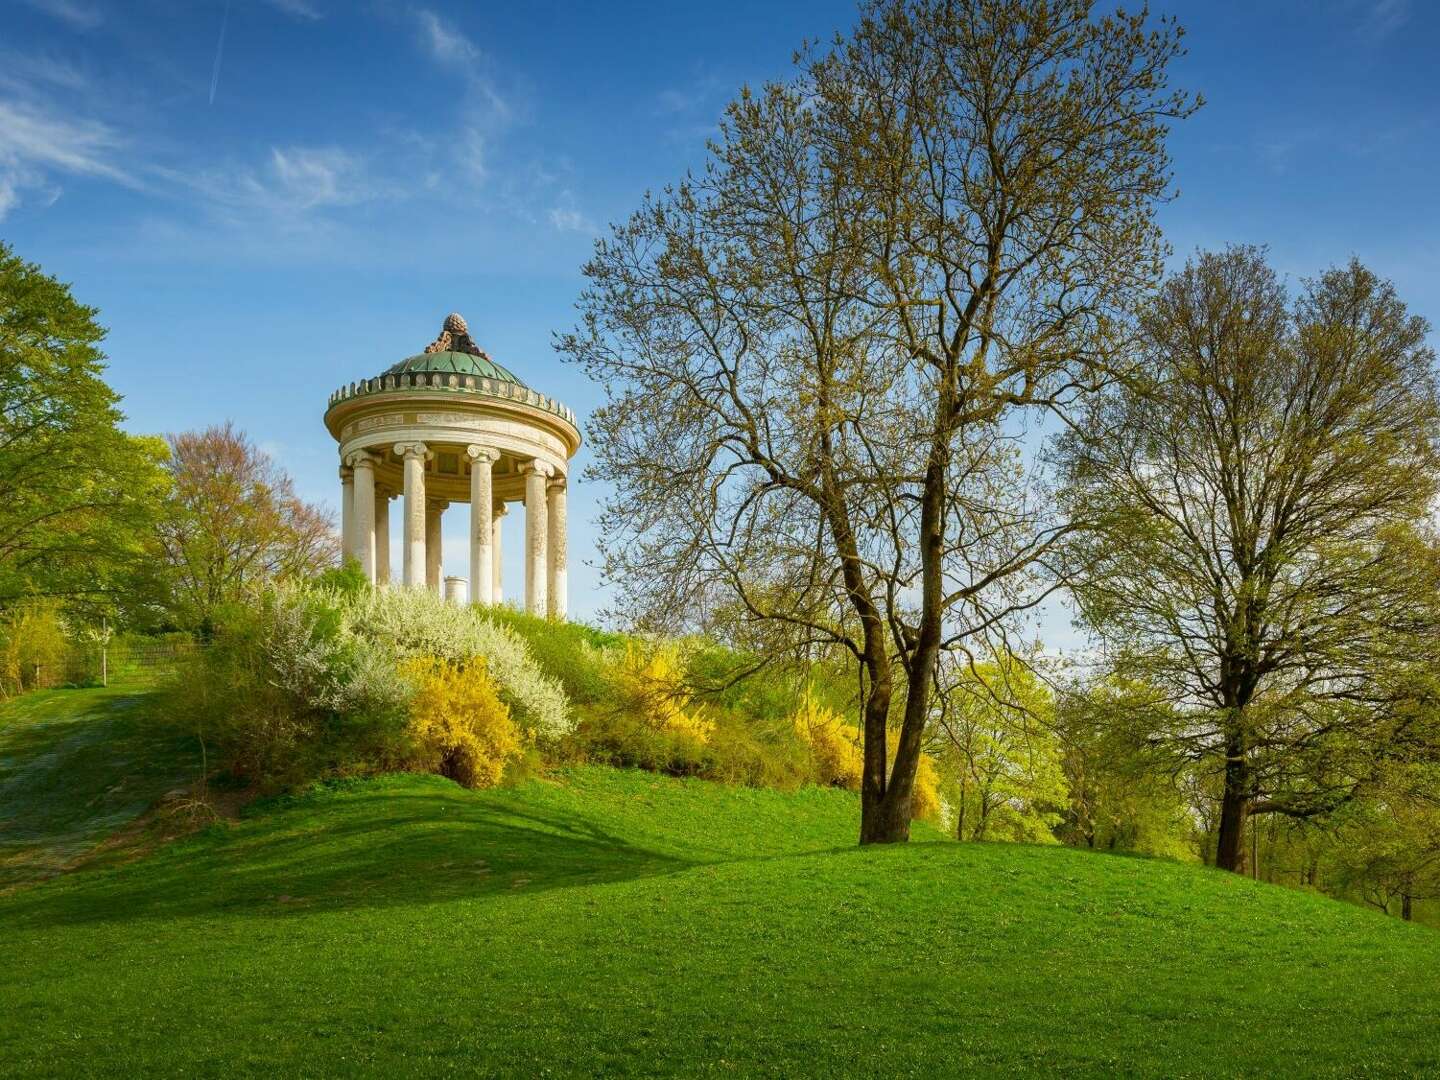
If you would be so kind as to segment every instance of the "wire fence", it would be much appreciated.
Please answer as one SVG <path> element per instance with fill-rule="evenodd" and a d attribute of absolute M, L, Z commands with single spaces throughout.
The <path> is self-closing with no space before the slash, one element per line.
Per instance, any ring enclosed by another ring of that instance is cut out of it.
<path fill-rule="evenodd" d="M 160 638 L 122 635 L 105 642 L 93 640 L 72 640 L 15 663 L 16 669 L 0 680 L 0 697 L 25 690 L 71 686 L 151 685 L 174 676 L 185 660 L 203 649 L 204 645 L 178 635 Z"/>

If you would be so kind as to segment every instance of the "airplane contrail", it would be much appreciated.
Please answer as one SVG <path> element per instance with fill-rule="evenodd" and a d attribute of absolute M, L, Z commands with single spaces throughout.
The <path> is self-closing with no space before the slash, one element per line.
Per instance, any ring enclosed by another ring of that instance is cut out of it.
<path fill-rule="evenodd" d="M 213 105 L 218 84 L 229 13 L 230 7 L 230 0 L 226 0 L 217 46 L 209 95 L 209 104 Z"/>

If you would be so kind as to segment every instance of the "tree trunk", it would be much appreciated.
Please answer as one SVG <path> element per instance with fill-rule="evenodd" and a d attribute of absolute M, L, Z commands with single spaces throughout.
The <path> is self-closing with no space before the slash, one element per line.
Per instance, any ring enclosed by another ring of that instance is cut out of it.
<path fill-rule="evenodd" d="M 866 777 L 862 787 L 861 844 L 906 842 L 909 838 L 913 790 L 923 748 L 923 733 L 928 718 L 931 682 L 938 668 L 943 608 L 943 501 L 949 452 L 947 437 L 954 429 L 954 372 L 952 363 L 937 405 L 937 423 L 922 495 L 918 542 L 921 571 L 921 612 L 907 673 L 909 677 L 903 719 L 892 768 L 882 796 L 875 799 L 870 781 L 872 742 L 878 739 L 881 750 L 883 779 L 884 718 L 873 724 L 868 707 L 866 719 Z M 853 601 L 861 591 L 858 558 L 846 564 L 846 584 Z M 872 646 L 872 626 L 866 626 L 867 664 Z"/>
<path fill-rule="evenodd" d="M 859 840 L 861 844 L 908 841 L 913 771 L 907 781 L 897 767 L 892 775 L 887 775 L 887 754 L 886 741 L 891 690 L 888 662 L 868 665 L 872 673 L 872 688 L 864 709 L 864 772 L 861 789 L 861 824 Z"/>
<path fill-rule="evenodd" d="M 963 842 L 965 838 L 965 822 L 966 812 L 965 805 L 967 794 L 966 779 L 962 768 L 960 780 L 960 797 L 956 817 L 956 839 Z"/>
<path fill-rule="evenodd" d="M 1232 737 L 1227 744 L 1227 756 L 1216 855 L 1216 867 L 1238 873 L 1244 873 L 1246 868 L 1245 829 L 1249 806 L 1247 789 L 1248 783 L 1248 770 L 1245 762 L 1243 746 L 1238 738 Z"/>
<path fill-rule="evenodd" d="M 1413 899 L 1410 894 L 1406 893 L 1402 895 L 1402 912 L 1401 916 L 1404 921 L 1412 921 L 1413 915 Z"/>
<path fill-rule="evenodd" d="M 884 796 L 877 800 L 867 800 L 862 796 L 861 832 L 860 844 L 905 842 L 909 840 L 911 809 L 911 792 L 907 786 L 902 796 L 899 784 L 891 786 Z"/>

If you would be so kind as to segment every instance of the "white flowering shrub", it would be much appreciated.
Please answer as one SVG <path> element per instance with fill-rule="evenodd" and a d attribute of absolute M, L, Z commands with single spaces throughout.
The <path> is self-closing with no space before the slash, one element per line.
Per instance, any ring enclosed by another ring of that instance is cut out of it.
<path fill-rule="evenodd" d="M 524 641 L 510 629 L 488 621 L 475 610 L 448 603 L 428 591 L 407 589 L 365 590 L 349 600 L 346 609 L 347 631 L 382 646 L 398 658 L 429 656 L 462 665 L 474 657 L 484 657 L 489 674 L 519 727 L 544 742 L 553 742 L 574 730 L 574 720 L 567 696 L 558 681 L 546 675 L 532 657 Z"/>
<path fill-rule="evenodd" d="M 395 655 L 381 643 L 352 631 L 345 597 L 326 589 L 280 586 L 261 597 L 264 633 L 260 645 L 266 661 L 264 676 L 273 687 L 298 699 L 307 707 L 344 716 L 371 715 L 404 709 L 410 697 L 410 686 L 398 676 Z"/>
<path fill-rule="evenodd" d="M 212 646 L 199 656 L 170 692 L 172 715 L 217 748 L 231 770 L 270 788 L 297 784 L 317 776 L 416 767 L 418 738 L 411 714 L 417 688 L 404 672 L 415 670 L 413 662 L 445 661 L 459 671 L 482 657 L 487 678 L 527 741 L 550 747 L 574 729 L 569 701 L 559 682 L 544 673 L 515 632 L 421 590 L 349 590 L 291 584 L 269 588 L 225 616 Z"/>

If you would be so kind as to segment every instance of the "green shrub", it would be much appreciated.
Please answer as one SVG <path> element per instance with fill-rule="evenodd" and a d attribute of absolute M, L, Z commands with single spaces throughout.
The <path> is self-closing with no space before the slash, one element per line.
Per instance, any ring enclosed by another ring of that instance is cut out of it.
<path fill-rule="evenodd" d="M 275 587 L 218 614 L 213 643 L 191 661 L 167 694 L 171 714 L 210 743 L 224 766 L 270 791 L 325 776 L 413 767 L 420 746 L 410 714 L 418 684 L 401 674 L 402 664 L 415 659 L 442 665 L 464 684 L 468 667 L 483 675 L 525 741 L 551 747 L 573 731 L 572 715 L 563 689 L 541 671 L 515 633 L 422 591 L 353 589 L 316 585 Z M 477 748 L 498 731 L 498 722 L 461 749 L 438 750 L 424 759 L 436 767 L 463 769 L 476 783 L 488 775 Z M 445 726 L 433 716 L 427 739 Z"/>
<path fill-rule="evenodd" d="M 488 620 L 512 631 L 524 641 L 531 655 L 545 673 L 559 682 L 573 703 L 580 706 L 599 705 L 613 698 L 613 681 L 609 667 L 613 655 L 624 649 L 628 638 L 623 635 L 607 632 L 579 623 L 546 619 L 503 606 L 480 609 Z"/>
<path fill-rule="evenodd" d="M 348 632 L 342 598 L 328 590 L 285 587 L 264 592 L 250 606 L 230 605 L 217 619 L 211 645 L 184 663 L 179 677 L 165 691 L 169 714 L 205 741 L 229 770 L 269 790 L 289 786 L 321 776 L 373 771 L 391 766 L 406 757 L 405 715 L 411 687 L 398 677 L 394 657 L 374 643 Z"/>
<path fill-rule="evenodd" d="M 67 681 L 70 656 L 69 631 L 54 602 L 37 600 L 21 604 L 0 623 L 0 695 L 6 696 L 34 689 L 54 687 Z"/>

